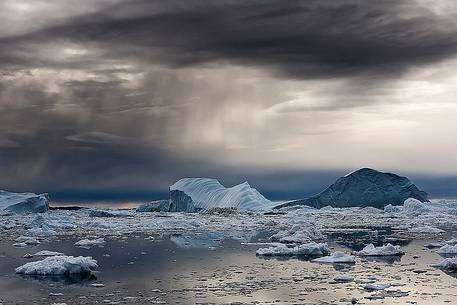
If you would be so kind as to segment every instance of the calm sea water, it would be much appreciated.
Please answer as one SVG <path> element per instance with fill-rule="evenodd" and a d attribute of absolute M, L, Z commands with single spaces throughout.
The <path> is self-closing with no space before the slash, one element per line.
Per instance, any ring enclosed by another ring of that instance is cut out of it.
<path fill-rule="evenodd" d="M 255 256 L 256 245 L 243 245 L 234 240 L 220 240 L 212 234 L 157 237 L 154 241 L 148 240 L 143 236 L 129 236 L 115 240 L 110 239 L 103 248 L 82 249 L 75 247 L 73 239 L 56 240 L 33 247 L 15 248 L 8 242 L 0 242 L 0 304 L 49 304 L 56 303 L 79 304 L 144 304 L 148 303 L 169 304 L 350 304 L 353 297 L 363 304 L 442 304 L 455 301 L 457 293 L 457 279 L 429 266 L 442 260 L 437 254 L 423 247 L 424 241 L 414 241 L 404 245 L 405 254 L 401 259 L 385 260 L 364 260 L 352 266 L 321 265 L 297 259 L 264 259 Z M 92 256 L 99 261 L 99 270 L 93 278 L 36 278 L 19 276 L 14 273 L 14 268 L 34 259 L 22 258 L 25 253 L 34 253 L 40 250 L 50 250 L 62 252 L 68 255 Z M 383 299 L 365 299 L 377 295 L 376 292 L 367 292 L 360 286 L 371 277 L 376 277 L 376 283 L 391 283 L 390 291 L 402 291 L 405 296 L 399 297 L 394 294 Z M 332 283 L 333 277 L 339 274 L 351 274 L 356 280 L 350 283 Z M 334 244 L 335 249 L 350 250 Z M 103 284 L 103 287 L 93 287 L 94 283 Z"/>

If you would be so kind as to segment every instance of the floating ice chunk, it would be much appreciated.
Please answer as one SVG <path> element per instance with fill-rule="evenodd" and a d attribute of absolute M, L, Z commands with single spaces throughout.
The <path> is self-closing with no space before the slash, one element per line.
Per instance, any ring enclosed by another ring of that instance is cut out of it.
<path fill-rule="evenodd" d="M 286 245 L 278 243 L 270 247 L 265 248 L 261 248 L 256 251 L 256 255 L 263 256 L 297 256 L 318 257 L 330 254 L 330 250 L 326 243 L 318 243 L 313 242 L 305 244 L 299 245 L 292 247 L 287 247 Z"/>
<path fill-rule="evenodd" d="M 345 274 L 340 274 L 342 275 L 337 275 L 334 279 L 334 281 L 339 282 L 352 282 L 354 278 L 353 277 L 353 276 Z"/>
<path fill-rule="evenodd" d="M 405 253 L 400 250 L 400 246 L 395 246 L 389 243 L 388 244 L 384 246 L 376 247 L 372 244 L 370 244 L 364 247 L 361 251 L 355 252 L 356 255 L 363 256 L 397 256 L 402 255 Z"/>
<path fill-rule="evenodd" d="M 437 253 L 442 254 L 457 254 L 457 244 L 453 245 L 447 244 L 437 250 Z"/>
<path fill-rule="evenodd" d="M 34 256 L 41 256 L 45 257 L 54 256 L 60 256 L 64 255 L 63 253 L 59 252 L 50 251 L 46 250 L 41 250 L 43 251 L 40 251 L 34 254 Z"/>
<path fill-rule="evenodd" d="M 127 211 L 114 210 L 106 209 L 91 209 L 89 212 L 89 216 L 92 217 L 128 217 L 132 215 Z"/>
<path fill-rule="evenodd" d="M 391 286 L 389 285 L 391 284 L 383 284 L 369 283 L 362 286 L 365 290 L 372 291 L 376 291 L 383 290 Z"/>
<path fill-rule="evenodd" d="M 74 244 L 78 247 L 80 247 L 89 248 L 93 246 L 101 246 L 105 244 L 105 242 L 104 238 L 99 238 L 91 240 L 89 239 L 84 239 L 79 241 Z"/>
<path fill-rule="evenodd" d="M 445 231 L 434 227 L 428 226 L 421 226 L 419 227 L 411 228 L 410 227 L 409 232 L 419 234 L 440 234 L 445 233 Z"/>
<path fill-rule="evenodd" d="M 402 211 L 402 207 L 400 206 L 394 206 L 390 204 L 388 204 L 388 205 L 384 207 L 384 212 L 387 213 L 400 213 Z"/>
<path fill-rule="evenodd" d="M 412 198 L 409 198 L 404 201 L 402 210 L 404 213 L 413 214 L 422 214 L 430 211 L 430 206 L 416 199 Z"/>
<path fill-rule="evenodd" d="M 430 242 L 432 243 L 428 243 L 423 246 L 430 249 L 433 248 L 440 248 L 445 245 L 443 244 L 445 243 L 439 242 Z"/>
<path fill-rule="evenodd" d="M 296 226 L 289 230 L 283 230 L 271 236 L 270 239 L 273 241 L 278 241 L 284 243 L 306 243 L 310 242 L 314 240 L 320 240 L 324 239 L 324 236 L 320 230 L 318 229 L 316 225 L 310 225 L 305 228 L 301 224 Z"/>
<path fill-rule="evenodd" d="M 277 204 L 267 199 L 263 196 L 255 189 L 250 187 L 247 182 L 227 188 L 220 184 L 218 180 L 206 178 L 183 178 L 170 187 L 170 211 L 182 211 L 191 212 L 213 208 L 226 208 L 233 207 L 242 210 L 258 211 L 270 209 L 277 205 Z"/>
<path fill-rule="evenodd" d="M 452 272 L 456 272 L 457 270 L 457 257 L 451 257 L 453 258 L 448 258 L 444 259 L 441 263 L 433 265 L 431 266 L 447 271 Z"/>
<path fill-rule="evenodd" d="M 52 256 L 40 261 L 32 262 L 27 263 L 15 269 L 15 272 L 19 274 L 48 276 L 53 275 L 85 274 L 91 273 L 93 269 L 98 268 L 97 261 L 90 257 L 84 257 L 80 256 L 76 257 L 70 256 Z"/>
<path fill-rule="evenodd" d="M 136 212 L 169 212 L 170 210 L 170 200 L 159 200 L 140 205 L 136 210 Z"/>
<path fill-rule="evenodd" d="M 39 195 L 32 193 L 14 193 L 0 190 L 0 211 L 7 211 L 17 213 L 41 213 L 45 212 L 49 210 L 49 199 L 47 194 L 39 194 Z"/>
<path fill-rule="evenodd" d="M 457 240 L 456 238 L 452 238 L 452 239 L 445 241 L 445 243 L 451 245 L 455 245 L 457 244 Z"/>
<path fill-rule="evenodd" d="M 15 241 L 19 243 L 23 243 L 27 245 L 36 245 L 41 243 L 34 237 L 26 236 L 21 236 L 17 238 L 16 239 Z"/>
<path fill-rule="evenodd" d="M 322 258 L 313 259 L 312 262 L 322 263 L 335 264 L 354 264 L 355 262 L 355 257 L 350 255 L 348 255 L 342 252 L 337 251 L 332 254 L 333 255 L 328 256 L 320 257 Z"/>

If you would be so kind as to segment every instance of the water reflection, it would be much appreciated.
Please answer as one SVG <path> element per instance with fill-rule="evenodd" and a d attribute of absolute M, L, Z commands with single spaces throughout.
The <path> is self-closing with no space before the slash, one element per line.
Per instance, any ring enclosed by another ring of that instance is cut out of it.
<path fill-rule="evenodd" d="M 401 262 L 401 256 L 396 256 L 390 255 L 392 256 L 367 256 L 363 257 L 363 260 L 371 262 L 380 262 L 388 264 L 393 264 L 396 262 Z"/>
<path fill-rule="evenodd" d="M 52 276 L 46 275 L 48 276 L 36 275 L 27 275 L 21 274 L 20 277 L 27 280 L 37 281 L 41 283 L 46 285 L 53 284 L 58 284 L 67 286 L 70 285 L 84 286 L 89 284 L 89 283 L 94 281 L 98 278 L 93 274 L 72 274 L 57 276 Z"/>

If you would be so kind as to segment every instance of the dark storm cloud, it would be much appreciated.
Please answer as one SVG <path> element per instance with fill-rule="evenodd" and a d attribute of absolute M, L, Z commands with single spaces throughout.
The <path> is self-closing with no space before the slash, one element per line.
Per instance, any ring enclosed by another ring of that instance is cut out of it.
<path fill-rule="evenodd" d="M 457 50 L 457 31 L 453 15 L 438 15 L 414 1 L 321 0 L 295 1 L 163 1 L 145 0 L 99 1 L 96 8 L 74 12 L 65 18 L 66 8 L 62 1 L 43 1 L 56 4 L 59 18 L 48 22 L 46 14 L 35 16 L 28 27 L 8 33 L 8 21 L 0 21 L 0 187 L 19 191 L 94 192 L 117 193 L 153 191 L 164 192 L 173 181 L 185 176 L 206 176 L 218 178 L 229 185 L 248 180 L 260 190 L 275 198 L 300 197 L 314 193 L 344 172 L 296 172 L 228 165 L 223 161 L 230 156 L 245 153 L 244 149 L 224 151 L 224 140 L 228 139 L 242 147 L 246 142 L 260 151 L 271 143 L 256 142 L 256 137 L 285 145 L 298 139 L 286 137 L 293 135 L 312 137 L 332 134 L 343 129 L 339 118 L 314 123 L 312 115 L 296 119 L 309 124 L 302 128 L 293 129 L 290 117 L 266 123 L 243 114 L 251 110 L 248 104 L 261 101 L 257 111 L 273 108 L 275 115 L 305 112 L 335 112 L 373 102 L 373 95 L 389 95 L 378 84 L 397 78 L 413 67 L 431 64 L 454 57 Z M 323 99 L 323 103 L 288 104 L 287 93 L 279 83 L 288 80 L 324 81 L 328 78 L 341 79 L 345 84 L 334 87 L 313 83 L 302 88 Z M 230 70 L 234 66 L 248 67 L 258 73 L 252 76 Z M 67 2 L 69 12 L 73 6 L 92 7 L 93 1 Z M 200 140 L 205 132 L 212 132 L 209 137 L 212 145 Z M 183 151 L 182 138 L 196 151 Z M 229 121 L 225 129 L 212 122 Z M 272 79 L 262 74 L 266 71 L 281 79 Z M 255 124 L 271 128 L 258 131 Z M 354 90 L 361 91 L 356 97 L 352 96 Z M 251 80 L 236 82 L 245 76 Z M 198 111 L 189 111 L 195 106 Z M 247 138 L 238 139 L 239 134 Z"/>
<path fill-rule="evenodd" d="M 175 67 L 228 60 L 244 64 L 269 68 L 286 77 L 303 78 L 327 77 L 356 75 L 361 73 L 380 75 L 403 71 L 412 66 L 430 63 L 454 56 L 457 50 L 457 29 L 452 21 L 455 16 L 442 17 L 411 1 L 365 1 L 361 0 L 329 1 L 162 1 L 146 1 L 138 0 L 118 4 L 93 14 L 70 19 L 66 23 L 20 37 L 12 37 L 1 40 L 3 62 L 18 63 L 22 60 L 34 64 L 29 54 L 16 55 L 11 52 L 4 52 L 8 45 L 27 49 L 35 44 L 52 41 L 67 40 L 101 46 L 105 56 L 116 58 L 120 57 L 165 62 Z M 41 59 L 40 64 L 57 64 L 52 58 Z M 72 65 L 62 61 L 61 65 Z"/>

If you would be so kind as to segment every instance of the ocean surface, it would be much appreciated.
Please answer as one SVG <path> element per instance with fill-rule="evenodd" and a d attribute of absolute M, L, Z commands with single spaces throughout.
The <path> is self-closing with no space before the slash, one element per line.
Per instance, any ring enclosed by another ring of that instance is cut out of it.
<path fill-rule="evenodd" d="M 234 239 L 221 240 L 211 234 L 155 236 L 153 240 L 149 236 L 131 235 L 109 240 L 104 246 L 85 249 L 75 247 L 73 238 L 63 239 L 24 248 L 15 248 L 10 243 L 0 242 L 0 304 L 49 304 L 56 303 L 79 304 L 251 304 L 350 304 L 356 300 L 358 304 L 453 304 L 457 295 L 457 278 L 429 266 L 442 260 L 439 255 L 422 246 L 429 241 L 417 240 L 411 242 L 405 241 L 402 249 L 407 253 L 401 258 L 366 259 L 354 265 L 323 265 L 293 258 L 287 259 L 264 259 L 255 255 L 258 244 L 245 244 Z M 75 256 L 91 256 L 98 261 L 99 268 L 94 277 L 39 277 L 21 276 L 14 273 L 14 268 L 31 260 L 22 257 L 27 253 L 34 253 L 40 250 L 52 250 Z M 373 281 L 392 285 L 385 292 L 367 291 L 361 286 Z M 355 280 L 349 283 L 335 283 L 332 278 L 341 274 L 350 274 Z M 349 250 L 345 245 L 329 244 L 335 249 Z M 346 246 L 354 248 L 354 244 L 350 243 Z M 260 233 L 258 241 L 263 240 Z"/>

